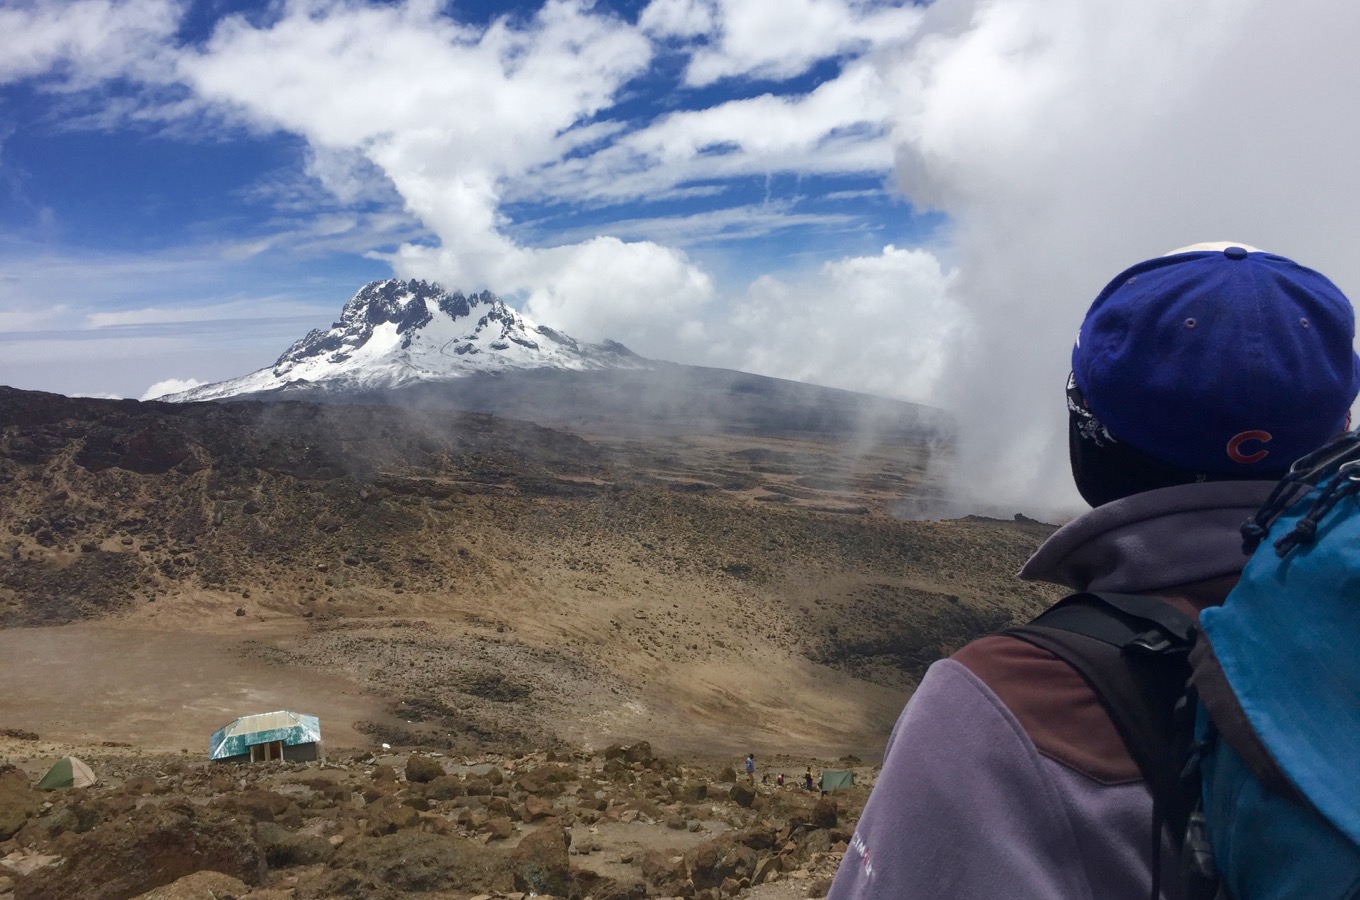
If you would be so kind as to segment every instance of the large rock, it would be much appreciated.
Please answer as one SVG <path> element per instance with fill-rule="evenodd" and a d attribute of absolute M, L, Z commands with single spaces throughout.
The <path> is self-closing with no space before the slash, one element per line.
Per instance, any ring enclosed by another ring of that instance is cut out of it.
<path fill-rule="evenodd" d="M 811 822 L 817 828 L 829 829 L 838 825 L 839 813 L 836 802 L 829 797 L 821 797 L 812 809 Z"/>
<path fill-rule="evenodd" d="M 428 783 L 446 774 L 439 761 L 427 756 L 413 754 L 408 758 L 405 769 L 405 775 L 408 782 L 415 783 Z"/>
<path fill-rule="evenodd" d="M 751 877 L 751 884 L 760 884 L 764 883 L 780 872 L 782 868 L 780 859 L 776 856 L 768 856 L 758 861 Z"/>
<path fill-rule="evenodd" d="M 718 888 L 728 878 L 738 881 L 751 878 L 756 868 L 757 856 L 750 848 L 735 842 L 730 835 L 703 843 L 693 848 L 684 855 L 684 863 L 687 876 L 696 888 Z"/>
<path fill-rule="evenodd" d="M 256 825 L 256 834 L 269 866 L 274 868 L 298 865 L 308 865 L 326 861 L 334 853 L 334 848 L 326 838 L 316 835 L 298 834 L 272 822 L 263 822 Z"/>
<path fill-rule="evenodd" d="M 72 838 L 63 860 L 17 881 L 14 900 L 43 900 L 58 897 L 79 897 L 88 900 L 126 900 L 199 871 L 211 870 L 235 877 L 249 885 L 260 885 L 266 872 L 265 857 L 250 827 L 240 819 L 197 807 L 187 801 L 175 801 L 162 806 L 147 806 Z"/>
<path fill-rule="evenodd" d="M 559 897 L 574 897 L 577 892 L 570 873 L 569 855 L 570 833 L 559 825 L 547 825 L 525 836 L 511 853 L 510 863 L 516 890 L 537 894 L 547 894 Z"/>
<path fill-rule="evenodd" d="M 522 821 L 527 823 L 559 815 L 559 812 L 550 801 L 534 795 L 529 795 L 525 800 L 522 816 Z"/>
<path fill-rule="evenodd" d="M 462 795 L 466 793 L 463 783 L 456 775 L 445 775 L 436 777 L 425 784 L 423 792 L 426 797 L 432 800 L 449 800 Z"/>
<path fill-rule="evenodd" d="M 417 828 L 420 824 L 420 816 L 418 811 L 409 806 L 387 799 L 373 805 L 370 810 L 369 832 L 374 835 L 390 834 L 403 830 Z"/>
<path fill-rule="evenodd" d="M 729 794 L 730 799 L 741 807 L 748 808 L 752 806 L 756 799 L 756 793 L 753 786 L 743 782 L 738 782 L 730 789 Z"/>
<path fill-rule="evenodd" d="M 28 776 L 14 766 L 0 765 L 0 841 L 8 840 L 23 827 L 28 818 L 33 815 L 41 808 L 42 796 L 31 787 Z"/>

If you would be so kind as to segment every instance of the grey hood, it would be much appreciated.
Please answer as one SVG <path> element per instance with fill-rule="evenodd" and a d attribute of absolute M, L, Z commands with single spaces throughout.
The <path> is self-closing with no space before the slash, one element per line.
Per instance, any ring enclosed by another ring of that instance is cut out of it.
<path fill-rule="evenodd" d="M 1272 481 L 1222 481 L 1175 486 L 1142 493 L 1097 507 L 1060 528 L 1036 551 L 1019 572 L 1020 579 L 1053 583 L 1077 590 L 1147 593 L 1240 572 L 1247 558 L 1241 547 L 1240 526 L 1263 504 L 1276 483 Z"/>

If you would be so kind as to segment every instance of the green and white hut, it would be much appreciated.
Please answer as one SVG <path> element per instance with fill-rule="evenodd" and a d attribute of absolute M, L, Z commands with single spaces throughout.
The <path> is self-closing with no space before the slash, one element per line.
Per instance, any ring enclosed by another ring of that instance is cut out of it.
<path fill-rule="evenodd" d="M 298 761 L 312 761 L 325 759 L 318 717 L 282 710 L 273 712 L 243 716 L 215 732 L 210 739 L 210 760 L 215 762 Z"/>

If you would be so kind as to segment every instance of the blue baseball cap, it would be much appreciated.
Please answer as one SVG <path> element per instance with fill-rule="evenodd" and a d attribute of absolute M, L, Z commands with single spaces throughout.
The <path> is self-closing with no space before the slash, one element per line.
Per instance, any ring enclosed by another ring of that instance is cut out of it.
<path fill-rule="evenodd" d="M 1156 460 L 1211 478 L 1261 478 L 1279 475 L 1296 459 L 1347 427 L 1350 406 L 1360 391 L 1360 360 L 1354 351 L 1355 313 L 1348 298 L 1326 277 L 1288 259 L 1239 243 L 1197 244 L 1133 266 L 1112 280 L 1089 308 L 1072 353 L 1072 381 L 1106 435 Z"/>

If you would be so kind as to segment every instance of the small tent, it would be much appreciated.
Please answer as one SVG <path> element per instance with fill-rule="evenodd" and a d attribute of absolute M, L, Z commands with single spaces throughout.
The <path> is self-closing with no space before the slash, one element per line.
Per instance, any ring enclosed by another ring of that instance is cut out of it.
<path fill-rule="evenodd" d="M 211 735 L 209 743 L 210 761 L 311 761 L 324 759 L 318 717 L 284 710 L 241 717 Z"/>
<path fill-rule="evenodd" d="M 820 791 L 825 792 L 852 787 L 854 783 L 854 776 L 851 770 L 825 770 L 821 773 L 820 786 Z"/>
<path fill-rule="evenodd" d="M 76 757 L 68 756 L 60 759 L 50 767 L 37 786 L 39 790 L 53 790 L 77 787 L 85 787 L 95 784 L 97 780 L 91 769 L 83 762 Z"/>

